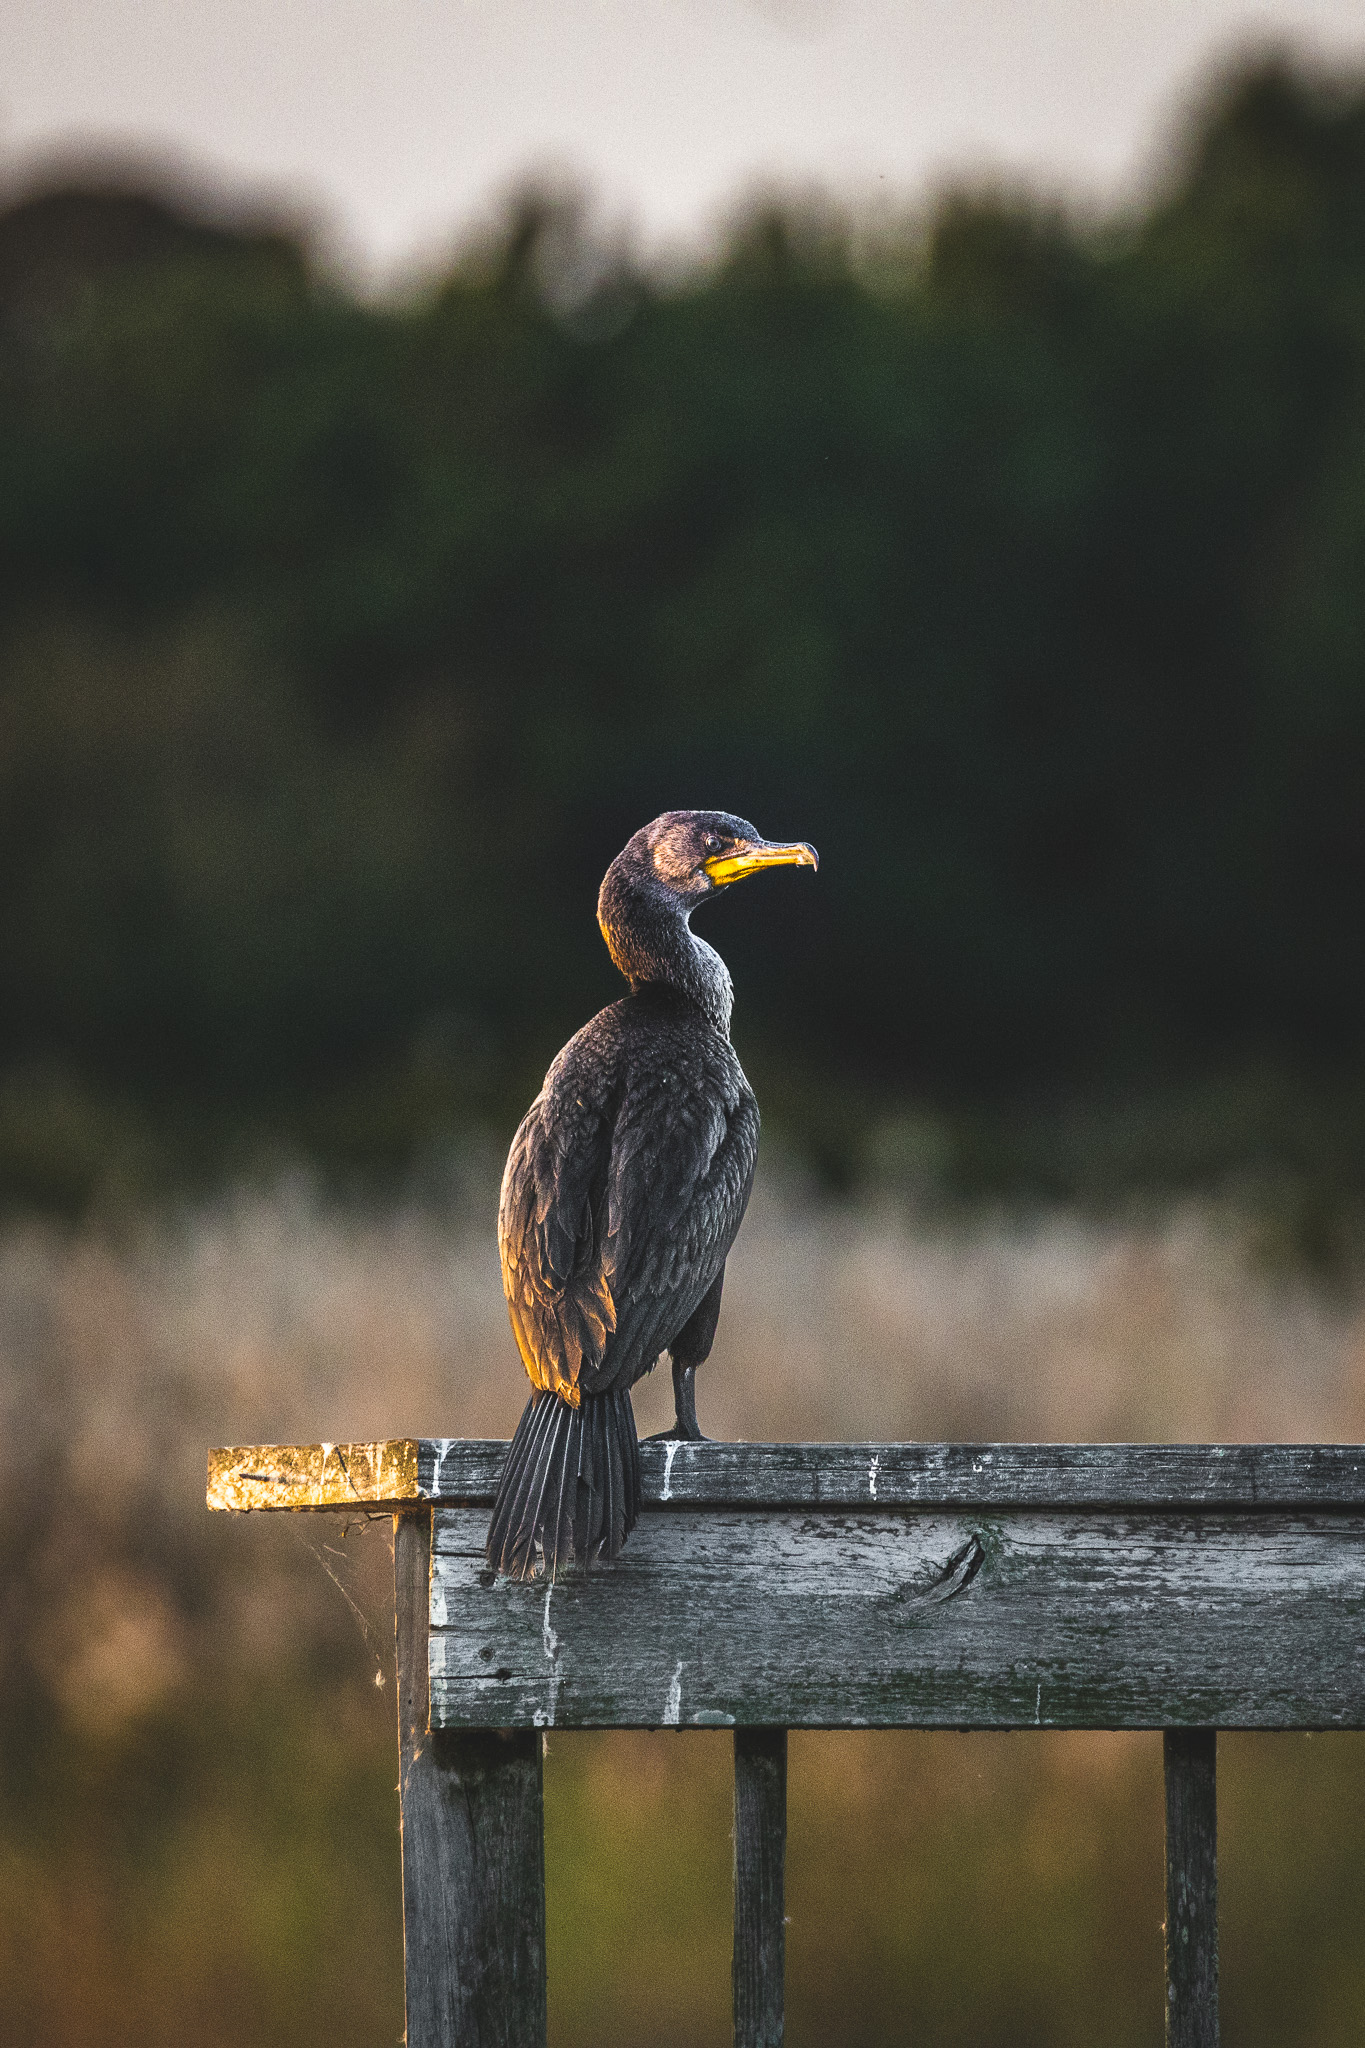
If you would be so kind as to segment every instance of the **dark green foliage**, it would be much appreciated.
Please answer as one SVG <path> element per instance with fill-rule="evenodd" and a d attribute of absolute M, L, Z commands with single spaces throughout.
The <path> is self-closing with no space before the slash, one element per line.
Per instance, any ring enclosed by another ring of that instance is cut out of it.
<path fill-rule="evenodd" d="M 1266 63 L 1227 84 L 1203 113 L 1166 188 L 1138 219 L 1094 230 L 1009 196 L 947 199 L 919 233 L 879 246 L 838 218 L 769 209 L 738 228 L 712 270 L 666 286 L 603 244 L 569 202 L 530 198 L 426 295 L 376 307 L 323 280 L 291 239 L 127 191 L 49 191 L 0 215 L 0 1067 L 22 1075 L 39 1059 L 165 1113 L 325 1125 L 366 1088 L 395 1144 L 425 1121 L 507 1112 L 566 1032 L 613 990 L 590 916 L 599 874 L 632 828 L 666 805 L 723 804 L 821 846 L 822 875 L 738 891 L 706 924 L 740 971 L 739 1041 L 808 1070 L 953 1101 L 1070 1085 L 1145 1083 L 1258 1061 L 1307 1072 L 1354 1059 L 1365 999 L 1365 91 Z"/>

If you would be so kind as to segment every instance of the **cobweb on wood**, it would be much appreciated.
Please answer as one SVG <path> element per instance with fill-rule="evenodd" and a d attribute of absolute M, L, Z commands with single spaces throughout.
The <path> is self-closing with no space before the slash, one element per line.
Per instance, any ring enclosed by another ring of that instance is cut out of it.
<path fill-rule="evenodd" d="M 292 1535 L 309 1552 L 341 1596 L 374 1665 L 374 1685 L 382 1691 L 387 1683 L 387 1671 L 392 1659 L 393 1614 L 385 1601 L 382 1614 L 362 1578 L 359 1541 L 374 1524 L 383 1526 L 391 1559 L 393 1548 L 392 1517 L 386 1513 L 365 1513 L 342 1516 L 288 1516 Z M 319 1533 L 311 1534 L 306 1525 L 316 1520 Z"/>

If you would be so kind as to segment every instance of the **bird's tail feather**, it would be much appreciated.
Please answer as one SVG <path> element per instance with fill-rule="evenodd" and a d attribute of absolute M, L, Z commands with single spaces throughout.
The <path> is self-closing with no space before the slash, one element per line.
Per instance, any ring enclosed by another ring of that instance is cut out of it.
<path fill-rule="evenodd" d="M 577 1409 L 550 1392 L 534 1393 L 519 1422 L 497 1490 L 487 1542 L 487 1556 L 494 1569 L 514 1578 L 531 1579 L 540 1568 L 551 1577 L 567 1566 L 615 1558 L 637 1518 L 640 1484 L 638 1438 L 628 1389 L 583 1397 Z"/>

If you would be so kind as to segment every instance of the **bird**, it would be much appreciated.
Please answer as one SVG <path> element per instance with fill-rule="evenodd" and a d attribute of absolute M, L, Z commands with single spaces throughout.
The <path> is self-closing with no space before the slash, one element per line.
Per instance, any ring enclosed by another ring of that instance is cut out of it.
<path fill-rule="evenodd" d="M 509 1449 L 495 1498 L 485 1553 L 496 1574 L 523 1580 L 616 1559 L 637 1517 L 641 1475 L 631 1387 L 669 1352 L 677 1420 L 665 1438 L 699 1441 L 694 1376 L 710 1352 L 719 1316 L 726 1261 L 748 1204 L 758 1152 L 759 1107 L 730 1041 L 733 983 L 719 954 L 689 929 L 696 908 L 742 879 L 778 866 L 819 866 L 807 842 L 769 842 L 746 819 L 718 810 L 673 810 L 637 831 L 607 869 L 597 903 L 598 927 L 630 993 L 599 1012 L 560 1050 L 512 1142 L 501 1186 L 497 1232 L 509 1319 L 532 1389 Z"/>

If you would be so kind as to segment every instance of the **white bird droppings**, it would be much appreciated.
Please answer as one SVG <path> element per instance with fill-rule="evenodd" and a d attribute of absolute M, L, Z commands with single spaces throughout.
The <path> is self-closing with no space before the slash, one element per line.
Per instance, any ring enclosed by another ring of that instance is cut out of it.
<path fill-rule="evenodd" d="M 544 1652 L 550 1666 L 547 1705 L 533 1714 L 533 1725 L 540 1727 L 554 1727 L 558 1694 L 562 1680 L 559 1662 L 559 1642 L 550 1620 L 551 1604 L 554 1587 L 552 1580 L 546 1587 L 542 1621 L 542 1637 Z"/>

